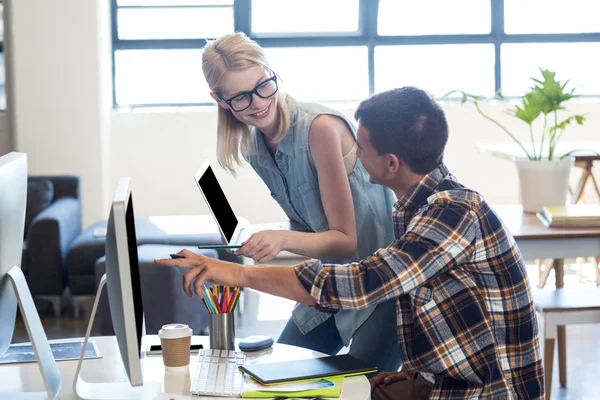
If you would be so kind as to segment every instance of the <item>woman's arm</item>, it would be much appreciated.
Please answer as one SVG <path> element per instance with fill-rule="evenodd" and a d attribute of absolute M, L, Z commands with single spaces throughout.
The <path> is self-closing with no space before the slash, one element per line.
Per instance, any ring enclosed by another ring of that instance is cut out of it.
<path fill-rule="evenodd" d="M 350 257 L 357 249 L 357 238 L 355 217 L 352 196 L 343 158 L 343 141 L 350 141 L 348 148 L 352 147 L 352 134 L 343 120 L 330 115 L 321 115 L 315 119 L 311 125 L 309 136 L 309 147 L 318 175 L 320 195 L 329 227 L 328 231 L 317 233 L 287 232 L 284 245 L 285 250 L 310 257 L 324 259 L 342 259 Z"/>

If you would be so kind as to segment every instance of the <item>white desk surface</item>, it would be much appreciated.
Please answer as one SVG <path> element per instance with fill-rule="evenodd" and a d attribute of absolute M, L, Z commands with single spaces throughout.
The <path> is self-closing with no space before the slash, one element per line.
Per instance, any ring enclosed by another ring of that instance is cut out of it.
<path fill-rule="evenodd" d="M 161 382 L 162 392 L 156 399 L 174 400 L 191 399 L 218 399 L 214 397 L 201 397 L 189 395 L 190 378 L 195 372 L 197 355 L 191 355 L 189 373 L 172 373 L 165 370 L 161 355 L 147 355 L 143 365 L 145 381 Z M 90 338 L 96 343 L 102 358 L 98 359 L 86 359 L 83 364 L 82 371 L 82 377 L 89 382 L 119 382 L 128 381 L 114 336 Z M 4 398 L 1 392 L 30 391 L 45 391 L 37 364 L 31 363 L 0 365 L 0 398 Z M 324 354 L 293 346 L 279 344 L 275 344 L 272 348 L 257 352 L 247 353 L 247 363 L 259 363 L 288 361 L 320 357 Z M 344 379 L 341 400 L 370 400 L 370 386 L 366 377 L 362 375 Z M 75 399 L 72 389 L 77 360 L 57 362 L 62 380 L 62 387 L 59 395 L 59 399 Z M 208 336 L 194 336 L 191 343 L 201 343 L 208 349 Z M 156 335 L 146 335 L 146 344 L 156 344 L 160 342 Z M 66 340 L 55 340 L 50 343 L 58 342 Z"/>

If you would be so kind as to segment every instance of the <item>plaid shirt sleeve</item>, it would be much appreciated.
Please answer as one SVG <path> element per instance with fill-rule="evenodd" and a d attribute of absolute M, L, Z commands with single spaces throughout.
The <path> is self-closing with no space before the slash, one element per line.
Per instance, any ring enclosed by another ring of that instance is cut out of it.
<path fill-rule="evenodd" d="M 470 259 L 474 251 L 474 245 L 478 229 L 478 221 L 471 210 L 441 198 L 420 209 L 410 221 L 404 234 L 386 248 L 359 262 L 345 265 L 328 265 L 316 260 L 310 260 L 295 266 L 296 273 L 301 283 L 318 304 L 317 309 L 328 312 L 335 312 L 341 309 L 360 309 L 398 297 L 411 291 L 447 270 Z M 394 223 L 401 223 L 395 215 Z"/>

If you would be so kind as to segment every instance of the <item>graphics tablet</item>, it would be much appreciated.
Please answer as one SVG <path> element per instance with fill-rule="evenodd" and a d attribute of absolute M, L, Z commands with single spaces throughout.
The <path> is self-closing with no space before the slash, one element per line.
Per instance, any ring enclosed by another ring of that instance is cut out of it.
<path fill-rule="evenodd" d="M 348 354 L 332 356 L 302 360 L 260 364 L 247 364 L 238 368 L 262 384 L 272 384 L 325 377 L 340 376 L 347 376 L 371 373 L 377 371 L 377 367 L 368 364 Z"/>

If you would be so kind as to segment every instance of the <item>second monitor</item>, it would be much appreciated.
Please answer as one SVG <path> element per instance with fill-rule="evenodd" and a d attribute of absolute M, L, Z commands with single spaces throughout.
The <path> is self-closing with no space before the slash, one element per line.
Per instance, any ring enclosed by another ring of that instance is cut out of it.
<path fill-rule="evenodd" d="M 143 306 L 132 195 L 129 178 L 121 178 L 116 189 L 110 211 L 107 230 L 105 250 L 106 254 L 106 273 L 102 278 L 96 296 L 74 381 L 74 391 L 79 399 L 141 399 L 152 398 L 160 392 L 160 382 L 143 382 L 142 361 L 145 357 L 145 347 L 144 340 L 145 330 Z M 107 285 L 111 317 L 122 360 L 130 382 L 89 383 L 82 379 L 80 374 L 85 348 L 90 334 L 101 293 L 105 285 Z"/>

